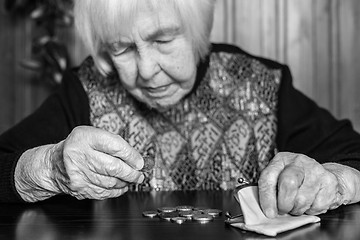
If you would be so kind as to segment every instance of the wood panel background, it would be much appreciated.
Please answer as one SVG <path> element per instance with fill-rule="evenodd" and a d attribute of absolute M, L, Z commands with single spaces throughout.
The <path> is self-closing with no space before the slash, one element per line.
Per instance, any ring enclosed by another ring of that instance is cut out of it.
<path fill-rule="evenodd" d="M 214 27 L 211 38 L 215 42 L 224 42 L 236 44 L 250 53 L 263 56 L 289 65 L 293 75 L 295 87 L 299 89 L 323 107 L 328 109 L 338 118 L 347 118 L 353 121 L 355 128 L 360 131 L 360 1 L 356 0 L 217 0 Z M 19 60 L 30 55 L 31 31 L 32 27 L 30 22 L 12 18 L 3 11 L 0 11 L 0 98 L 1 105 L 0 124 L 0 133 L 22 119 L 39 106 L 49 93 L 44 87 L 31 81 L 32 74 L 18 66 Z M 61 31 L 60 38 L 66 41 L 72 55 L 73 65 L 77 65 L 87 55 L 71 29 Z M 5 0 L 0 0 L 1 7 Z"/>

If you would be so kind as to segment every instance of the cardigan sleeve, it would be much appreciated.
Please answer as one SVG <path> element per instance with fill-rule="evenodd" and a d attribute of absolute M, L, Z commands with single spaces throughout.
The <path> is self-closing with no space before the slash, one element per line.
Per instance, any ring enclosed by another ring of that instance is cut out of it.
<path fill-rule="evenodd" d="M 64 75 L 62 84 L 56 92 L 47 98 L 47 100 L 33 113 L 10 129 L 3 133 L 0 137 L 0 202 L 17 202 L 22 201 L 15 188 L 14 177 L 14 173 L 17 162 L 22 153 L 29 149 L 42 145 L 56 143 L 66 138 L 74 127 L 80 125 L 89 125 L 89 107 L 88 98 L 80 82 L 74 73 L 70 71 Z"/>
<path fill-rule="evenodd" d="M 294 88 L 292 84 L 292 77 L 288 67 L 284 67 L 282 80 L 279 91 L 278 106 L 278 133 L 276 141 L 279 151 L 286 151 L 305 154 L 321 163 L 330 162 L 335 162 L 349 166 L 354 168 L 360 170 L 360 135 L 354 130 L 349 120 L 337 120 L 326 110 L 320 107 L 313 101 Z"/>

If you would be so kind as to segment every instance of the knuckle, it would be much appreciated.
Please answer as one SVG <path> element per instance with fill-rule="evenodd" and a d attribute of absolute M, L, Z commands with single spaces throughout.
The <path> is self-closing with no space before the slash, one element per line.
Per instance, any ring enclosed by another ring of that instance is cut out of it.
<path fill-rule="evenodd" d="M 326 209 L 325 209 L 319 206 L 313 206 L 308 210 L 305 212 L 310 215 L 314 215 L 322 213 L 324 213 L 328 210 Z"/>
<path fill-rule="evenodd" d="M 105 184 L 105 188 L 110 189 L 115 189 L 117 187 L 117 183 L 116 179 L 110 178 L 112 179 L 108 179 L 110 180 Z"/>
<path fill-rule="evenodd" d="M 338 182 L 336 176 L 332 174 L 325 174 L 322 178 L 322 180 L 324 184 L 324 185 L 328 186 L 332 186 L 331 185 Z"/>
<path fill-rule="evenodd" d="M 112 165 L 106 168 L 106 170 L 105 170 L 109 176 L 119 176 L 123 175 L 126 170 L 125 169 L 124 163 L 119 163 L 121 164 Z"/>
<path fill-rule="evenodd" d="M 69 182 L 68 180 L 67 187 L 73 192 L 80 192 L 85 188 L 85 184 L 81 183 L 82 182 L 78 180 L 73 178 L 74 177 L 69 177 Z"/>
<path fill-rule="evenodd" d="M 96 185 L 94 186 L 99 186 L 99 187 L 104 185 L 103 181 L 102 180 L 99 176 L 96 175 L 92 177 L 91 180 L 92 184 Z"/>
<path fill-rule="evenodd" d="M 288 155 L 290 153 L 284 152 L 280 152 L 276 154 L 275 157 L 275 158 L 279 158 L 280 159 Z"/>
<path fill-rule="evenodd" d="M 304 213 L 311 215 L 315 215 L 325 213 L 330 209 L 330 206 L 325 206 L 322 204 L 318 204 L 322 202 L 321 201 L 317 201 L 317 203 L 315 203 Z"/>
<path fill-rule="evenodd" d="M 279 184 L 280 186 L 280 187 L 288 189 L 293 189 L 297 188 L 299 184 L 297 179 L 292 177 L 288 178 L 282 178 L 282 182 L 281 180 Z"/>
<path fill-rule="evenodd" d="M 78 126 L 76 127 L 71 131 L 70 136 L 74 138 L 76 138 L 81 137 L 84 133 L 85 131 L 86 133 L 85 128 L 84 126 Z"/>
<path fill-rule="evenodd" d="M 85 195 L 84 193 L 86 192 L 86 188 L 84 188 L 84 187 L 77 184 L 71 183 L 67 185 L 68 191 L 69 194 L 77 198 L 80 196 L 84 196 Z"/>
<path fill-rule="evenodd" d="M 310 162 L 308 161 L 312 162 L 315 160 L 313 159 L 308 156 L 304 154 L 299 154 L 301 153 L 297 154 L 296 155 L 296 160 L 299 161 L 306 162 Z"/>
<path fill-rule="evenodd" d="M 340 202 L 335 202 L 329 205 L 329 209 L 332 210 L 337 208 L 342 205 L 341 204 Z"/>
<path fill-rule="evenodd" d="M 305 212 L 305 210 L 303 209 L 297 209 L 290 212 L 293 216 L 294 215 L 299 216 L 304 214 Z"/>
<path fill-rule="evenodd" d="M 86 135 L 89 135 L 90 130 L 89 132 L 90 127 L 86 126 L 78 126 L 74 128 L 73 128 L 69 135 L 68 136 L 65 141 L 66 144 L 73 143 L 77 144 L 78 143 L 82 141 L 84 141 L 84 139 L 87 139 Z"/>
<path fill-rule="evenodd" d="M 297 155 L 296 153 L 296 158 L 299 159 L 309 159 L 309 157 L 303 154 L 299 153 Z"/>
<path fill-rule="evenodd" d="M 307 197 L 303 195 L 298 195 L 295 200 L 295 204 L 296 208 L 302 208 L 308 205 L 309 205 L 309 201 Z"/>
<path fill-rule="evenodd" d="M 289 212 L 293 215 L 298 215 L 296 216 L 302 215 L 307 211 L 309 210 L 309 207 L 305 206 L 302 207 L 298 206 L 296 207 L 295 207 Z"/>

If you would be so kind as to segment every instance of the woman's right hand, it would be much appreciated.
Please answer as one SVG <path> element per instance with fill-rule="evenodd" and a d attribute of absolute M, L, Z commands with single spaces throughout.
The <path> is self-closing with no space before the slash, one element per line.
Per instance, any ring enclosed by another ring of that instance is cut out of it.
<path fill-rule="evenodd" d="M 28 150 L 19 160 L 15 174 L 16 186 L 19 193 L 26 201 L 35 201 L 44 199 L 57 193 L 64 193 L 69 194 L 79 199 L 103 199 L 117 197 L 126 192 L 128 183 L 141 183 L 144 179 L 144 175 L 139 170 L 143 167 L 144 163 L 141 155 L 122 138 L 119 136 L 97 128 L 85 126 L 75 127 L 65 140 L 57 144 L 44 146 L 45 150 L 40 147 L 34 151 Z M 37 189 L 41 189 L 46 193 L 45 195 L 40 192 L 36 192 Z M 33 192 L 35 191 L 35 196 L 25 196 Z M 42 163 L 38 162 L 39 158 Z"/>

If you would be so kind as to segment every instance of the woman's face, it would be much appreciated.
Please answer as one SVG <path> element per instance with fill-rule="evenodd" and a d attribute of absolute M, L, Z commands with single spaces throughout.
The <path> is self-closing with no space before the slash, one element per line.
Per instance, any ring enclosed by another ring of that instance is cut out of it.
<path fill-rule="evenodd" d="M 161 7 L 158 12 L 152 11 L 145 3 L 136 16 L 134 21 L 129 31 L 123 34 L 117 39 L 109 43 L 108 51 L 120 78 L 121 83 L 127 90 L 131 94 L 140 101 L 145 103 L 151 107 L 161 110 L 175 104 L 193 89 L 196 76 L 196 60 L 191 41 L 186 35 L 180 20 L 176 13 L 172 9 Z"/>

